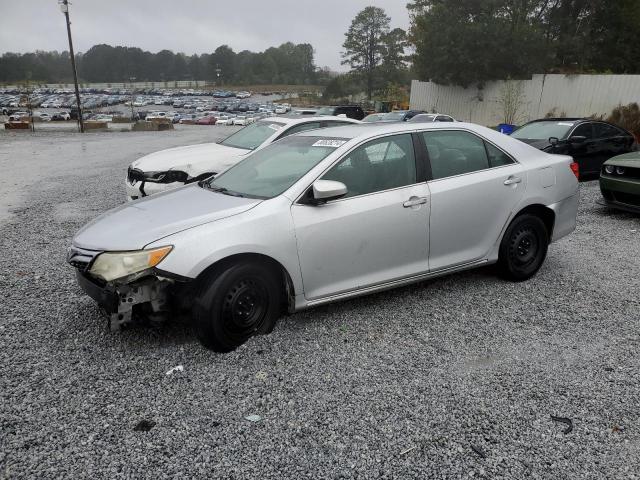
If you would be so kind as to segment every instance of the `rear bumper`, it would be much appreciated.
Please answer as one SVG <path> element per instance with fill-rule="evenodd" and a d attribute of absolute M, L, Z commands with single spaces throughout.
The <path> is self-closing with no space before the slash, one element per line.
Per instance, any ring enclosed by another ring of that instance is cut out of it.
<path fill-rule="evenodd" d="M 577 189 L 575 194 L 559 202 L 547 206 L 555 212 L 555 222 L 551 242 L 554 242 L 568 235 L 574 231 L 576 227 L 579 198 L 579 193 Z"/>

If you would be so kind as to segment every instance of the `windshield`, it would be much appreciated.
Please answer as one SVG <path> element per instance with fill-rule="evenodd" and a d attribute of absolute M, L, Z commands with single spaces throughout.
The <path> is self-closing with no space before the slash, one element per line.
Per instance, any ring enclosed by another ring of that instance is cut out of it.
<path fill-rule="evenodd" d="M 392 112 L 385 114 L 384 119 L 386 121 L 399 121 L 403 120 L 406 114 L 406 112 L 400 111 L 398 112 Z"/>
<path fill-rule="evenodd" d="M 540 122 L 536 122 L 525 125 L 511 134 L 511 136 L 518 139 L 535 140 L 547 140 L 551 137 L 555 137 L 561 139 L 565 137 L 574 124 L 573 122 L 549 121 L 542 121 Z"/>
<path fill-rule="evenodd" d="M 250 155 L 230 169 L 216 177 L 201 184 L 206 188 L 233 195 L 267 199 L 280 195 L 337 148 L 345 143 L 347 139 L 335 138 L 298 136 L 293 136 L 285 138 Z"/>
<path fill-rule="evenodd" d="M 254 150 L 258 147 L 273 134 L 282 128 L 286 124 L 272 121 L 261 121 L 252 124 L 234 133 L 219 143 L 225 146 L 250 150 Z"/>

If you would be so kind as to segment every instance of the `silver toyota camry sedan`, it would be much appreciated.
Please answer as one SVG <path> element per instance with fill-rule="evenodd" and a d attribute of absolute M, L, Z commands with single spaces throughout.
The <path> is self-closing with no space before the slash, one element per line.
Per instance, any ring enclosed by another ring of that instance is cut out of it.
<path fill-rule="evenodd" d="M 506 279 L 519 282 L 533 277 L 544 262 L 549 244 L 574 231 L 578 204 L 577 165 L 568 156 L 550 155 L 488 128 L 464 123 L 356 125 L 314 130 L 290 136 L 254 153 L 220 175 L 174 190 L 125 204 L 97 218 L 76 233 L 67 259 L 75 268 L 80 286 L 108 312 L 113 329 L 145 316 L 161 320 L 182 309 L 191 312 L 201 343 L 215 351 L 230 351 L 254 335 L 270 332 L 282 312 L 297 310 L 476 267 L 496 263 L 497 271 Z"/>

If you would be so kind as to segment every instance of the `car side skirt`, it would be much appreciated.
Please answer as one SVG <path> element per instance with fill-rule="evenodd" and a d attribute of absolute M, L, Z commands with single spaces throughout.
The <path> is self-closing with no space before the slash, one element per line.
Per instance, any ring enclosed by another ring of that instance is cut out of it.
<path fill-rule="evenodd" d="M 441 269 L 435 271 L 382 283 L 321 298 L 307 301 L 302 294 L 296 297 L 296 311 L 321 305 L 379 292 L 423 281 L 453 273 L 479 267 L 485 265 L 496 262 L 491 262 L 487 259 L 482 259 L 476 261 Z"/>

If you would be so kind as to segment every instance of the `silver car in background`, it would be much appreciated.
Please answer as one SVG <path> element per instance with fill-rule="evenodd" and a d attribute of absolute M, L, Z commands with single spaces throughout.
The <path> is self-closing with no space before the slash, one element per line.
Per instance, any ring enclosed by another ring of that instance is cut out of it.
<path fill-rule="evenodd" d="M 353 125 L 305 132 L 285 138 L 250 155 L 219 176 L 125 205 L 106 213 L 80 230 L 73 240 L 68 259 L 77 270 L 77 279 L 84 290 L 109 312 L 114 329 L 140 316 L 160 318 L 182 308 L 191 311 L 201 343 L 217 351 L 230 351 L 254 335 L 271 331 L 283 310 L 297 310 L 497 262 L 501 276 L 519 282 L 535 275 L 546 257 L 548 245 L 575 230 L 578 201 L 577 167 L 570 157 L 546 154 L 517 140 L 478 125 L 457 123 Z"/>

